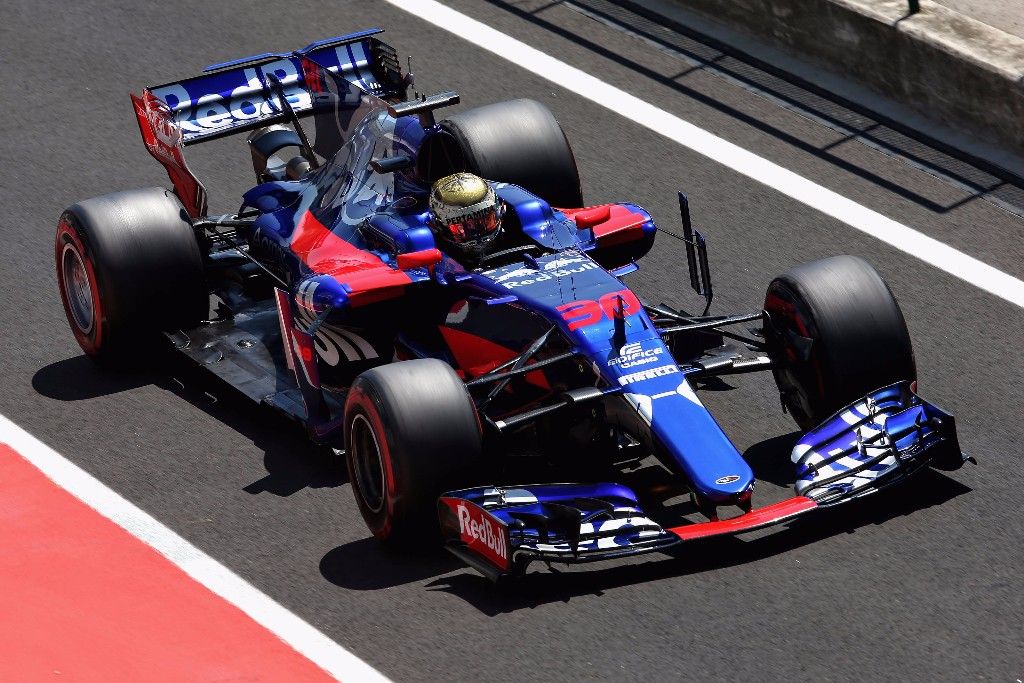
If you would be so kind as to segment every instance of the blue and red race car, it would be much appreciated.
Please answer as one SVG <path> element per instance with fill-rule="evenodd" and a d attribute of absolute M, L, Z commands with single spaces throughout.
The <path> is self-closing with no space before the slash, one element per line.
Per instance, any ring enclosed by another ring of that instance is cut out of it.
<path fill-rule="evenodd" d="M 454 92 L 408 97 L 414 81 L 375 29 L 318 42 L 287 54 L 266 54 L 209 67 L 198 77 L 147 89 L 133 100 L 146 147 L 165 167 L 174 188 L 120 192 L 79 202 L 61 215 L 55 244 L 58 281 L 71 329 L 84 350 L 106 365 L 144 357 L 164 342 L 250 397 L 302 421 L 313 439 L 344 452 L 357 503 L 372 534 L 388 544 L 419 543 L 442 536 L 449 550 L 492 579 L 522 572 L 532 560 L 580 562 L 664 549 L 689 540 L 759 528 L 872 493 L 930 465 L 953 470 L 963 464 L 953 417 L 917 396 L 915 360 L 903 316 L 887 285 L 864 260 L 843 255 L 800 266 L 770 282 L 763 311 L 709 316 L 712 288 L 704 237 L 691 226 L 686 198 L 680 193 L 681 235 L 657 227 L 643 207 L 625 203 L 584 207 L 575 159 L 562 129 L 543 104 L 520 99 L 462 111 L 438 122 L 434 112 L 459 101 Z M 793 449 L 795 496 L 755 509 L 753 472 L 694 391 L 712 376 L 771 370 L 786 408 L 805 432 Z M 506 486 L 495 480 L 504 460 L 615 462 L 653 455 L 675 474 L 706 522 L 648 518 L 635 492 L 620 484 L 586 482 Z M 470 261 L 446 248 L 434 229 L 428 195 L 436 182 L 460 171 L 482 176 L 502 206 L 501 233 L 486 254 Z M 245 131 L 257 182 L 233 215 L 208 215 L 206 190 L 185 164 L 183 147 Z M 651 248 L 659 231 L 682 242 L 693 288 L 708 301 L 700 316 L 643 300 L 621 281 Z"/>

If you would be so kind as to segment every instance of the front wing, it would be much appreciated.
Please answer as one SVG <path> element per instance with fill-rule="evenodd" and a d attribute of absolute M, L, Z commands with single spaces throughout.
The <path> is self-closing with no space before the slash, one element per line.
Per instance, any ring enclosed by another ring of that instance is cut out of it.
<path fill-rule="evenodd" d="M 801 438 L 793 452 L 797 467 L 796 496 L 761 508 L 751 509 L 735 517 L 664 527 L 645 515 L 634 492 L 621 484 L 547 484 L 510 487 L 481 487 L 451 492 L 440 498 L 438 505 L 442 533 L 448 550 L 492 580 L 523 573 L 532 561 L 579 563 L 665 550 L 684 542 L 714 536 L 736 534 L 784 522 L 817 509 L 853 500 L 901 481 L 928 465 L 952 470 L 963 463 L 952 416 L 917 396 L 907 381 L 877 390 L 839 412 Z"/>

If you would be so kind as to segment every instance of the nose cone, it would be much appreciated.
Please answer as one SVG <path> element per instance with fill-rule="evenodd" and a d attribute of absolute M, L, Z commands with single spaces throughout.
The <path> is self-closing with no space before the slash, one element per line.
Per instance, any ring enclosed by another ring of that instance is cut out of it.
<path fill-rule="evenodd" d="M 673 364 L 664 364 L 655 361 L 616 371 L 618 383 L 625 387 L 624 397 L 649 425 L 656 443 L 687 477 L 694 492 L 705 501 L 718 505 L 741 504 L 753 487 L 754 475 L 749 466 L 699 399 L 683 373 Z M 645 351 L 652 347 L 648 341 L 642 347 Z"/>

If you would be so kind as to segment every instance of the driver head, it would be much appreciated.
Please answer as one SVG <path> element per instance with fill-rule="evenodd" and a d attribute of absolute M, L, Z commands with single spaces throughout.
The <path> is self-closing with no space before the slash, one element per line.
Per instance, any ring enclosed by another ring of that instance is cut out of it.
<path fill-rule="evenodd" d="M 434 183 L 430 194 L 431 228 L 442 246 L 450 248 L 455 252 L 452 256 L 463 256 L 474 260 L 483 256 L 489 245 L 499 236 L 504 208 L 490 184 L 472 173 L 461 172 L 444 177 Z"/>

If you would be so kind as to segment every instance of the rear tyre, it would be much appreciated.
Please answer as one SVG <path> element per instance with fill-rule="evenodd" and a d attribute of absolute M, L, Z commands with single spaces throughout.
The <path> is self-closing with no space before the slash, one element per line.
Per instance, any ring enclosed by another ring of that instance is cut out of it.
<path fill-rule="evenodd" d="M 469 171 L 487 179 L 519 185 L 556 207 L 573 208 L 582 206 L 582 193 L 577 165 L 570 145 L 561 127 L 550 111 L 540 103 L 526 98 L 487 105 L 456 114 L 440 122 L 442 134 L 429 137 L 421 154 L 427 166 L 419 171 L 431 183 L 443 176 L 459 171 Z"/>
<path fill-rule="evenodd" d="M 435 540 L 438 534 L 437 498 L 442 493 L 470 483 L 479 464 L 482 446 L 481 430 L 474 404 L 463 383 L 448 364 L 432 359 L 416 359 L 373 368 L 358 376 L 349 391 L 345 406 L 345 430 L 346 458 L 353 491 L 362 516 L 375 537 L 390 546 L 412 546 Z"/>
<path fill-rule="evenodd" d="M 916 366 L 910 338 L 903 315 L 889 288 L 871 265 L 862 259 L 843 255 L 799 265 L 771 282 L 764 306 L 769 319 L 766 329 L 769 353 L 776 365 L 774 372 L 784 405 L 801 428 L 809 430 L 840 409 L 876 389 L 903 380 L 916 380 Z"/>
<path fill-rule="evenodd" d="M 137 360 L 151 348 L 160 330 L 192 327 L 206 316 L 208 308 L 202 257 L 193 228 L 181 203 L 174 194 L 160 187 L 119 192 L 85 200 L 68 208 L 59 219 L 55 247 L 57 279 L 67 318 L 76 339 L 86 353 L 107 365 Z"/>

